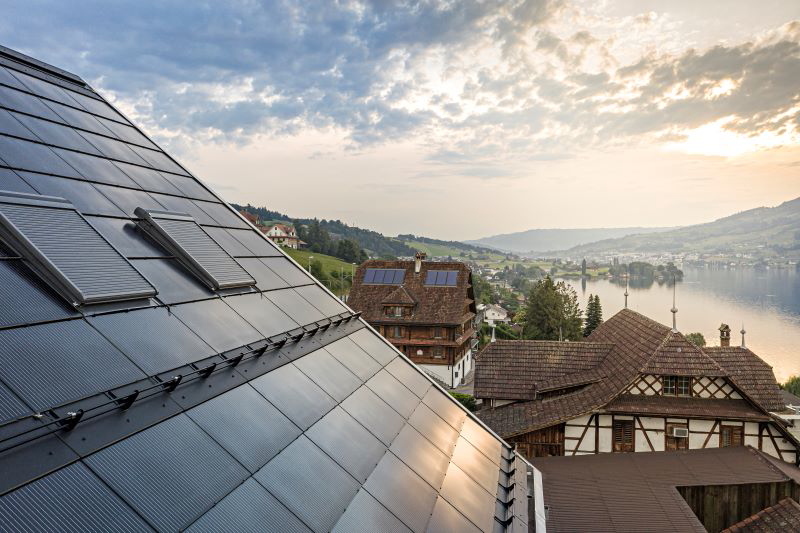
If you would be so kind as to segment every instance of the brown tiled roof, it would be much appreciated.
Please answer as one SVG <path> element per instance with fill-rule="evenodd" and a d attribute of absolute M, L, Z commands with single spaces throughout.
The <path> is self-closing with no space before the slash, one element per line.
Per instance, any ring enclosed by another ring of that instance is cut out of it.
<path fill-rule="evenodd" d="M 735 384 L 768 411 L 781 411 L 785 409 L 786 405 L 780 394 L 780 390 L 771 367 L 753 352 L 746 348 L 732 346 L 730 347 L 706 347 L 702 349 L 721 366 L 726 374 L 730 376 Z"/>
<path fill-rule="evenodd" d="M 462 262 L 433 262 L 423 261 L 420 272 L 415 274 L 414 261 L 399 261 L 371 260 L 364 263 L 357 268 L 353 285 L 347 304 L 355 310 L 362 312 L 362 317 L 372 323 L 399 323 L 459 325 L 476 314 L 470 269 Z M 399 285 L 369 284 L 362 283 L 366 268 L 405 269 L 405 276 L 402 286 L 414 303 L 413 315 L 402 317 L 386 317 L 383 308 L 385 301 L 391 295 L 397 291 Z M 426 286 L 424 283 L 428 270 L 449 270 L 458 272 L 456 286 Z M 470 310 L 466 312 L 468 303 Z"/>
<path fill-rule="evenodd" d="M 416 301 L 409 293 L 404 286 L 400 285 L 401 286 L 396 286 L 396 289 L 383 299 L 381 303 L 384 304 L 389 304 L 412 305 L 416 303 Z"/>
<path fill-rule="evenodd" d="M 718 399 L 687 397 L 653 396 L 626 394 L 621 394 L 605 406 L 603 410 L 610 413 L 621 413 L 632 414 L 636 413 L 669 416 L 677 415 L 691 417 L 700 417 L 757 420 L 762 421 L 770 420 L 770 416 L 755 408 L 745 400 L 733 399 Z"/>
<path fill-rule="evenodd" d="M 793 479 L 774 466 L 765 455 L 749 447 L 729 447 L 725 448 L 667 452 L 650 452 L 607 454 L 566 457 L 533 458 L 531 462 L 543 475 L 544 504 L 549 507 L 547 525 L 548 532 L 602 531 L 706 531 L 675 487 L 681 486 L 781 482 Z M 798 468 L 785 465 L 794 471 Z"/>
<path fill-rule="evenodd" d="M 603 377 L 596 372 L 597 365 L 606 357 L 613 347 L 611 344 L 575 342 L 498 340 L 487 345 L 478 355 L 474 381 L 474 395 L 478 398 L 523 399 L 533 399 L 540 388 L 550 388 L 555 380 L 566 383 L 584 382 Z M 594 369 L 593 375 L 586 373 Z"/>
<path fill-rule="evenodd" d="M 660 375 L 701 376 L 717 377 L 725 375 L 724 371 L 714 360 L 704 353 L 701 349 L 690 342 L 680 333 L 670 331 L 663 342 L 648 361 L 643 369 L 643 373 Z"/>
<path fill-rule="evenodd" d="M 767 410 L 781 410 L 785 407 L 779 398 L 779 391 L 770 367 L 748 350 L 739 348 L 711 349 L 701 350 L 690 343 L 679 333 L 632 310 L 624 309 L 599 326 L 587 339 L 589 346 L 611 347 L 595 366 L 561 373 L 557 369 L 549 370 L 552 378 L 534 382 L 539 391 L 561 387 L 565 388 L 583 381 L 587 386 L 575 392 L 552 398 L 531 400 L 479 411 L 478 415 L 501 436 L 508 437 L 550 426 L 594 411 L 608 404 L 642 373 L 715 376 L 730 375 L 733 382 L 748 398 Z M 479 388 L 478 377 L 482 372 L 483 360 L 479 357 L 476 361 L 476 396 L 480 397 L 486 391 L 492 395 L 485 398 L 519 399 L 526 378 L 510 378 L 500 375 L 499 366 L 485 375 Z M 550 341 L 504 341 L 508 343 L 520 343 L 519 351 Z M 513 396 L 504 396 L 501 389 L 504 382 L 510 382 L 509 393 Z M 658 396 L 653 400 L 640 400 L 658 402 L 665 397 Z M 584 361 L 592 360 L 590 355 L 582 355 Z M 514 369 L 513 363 L 507 363 L 507 368 Z M 493 384 L 486 382 L 491 376 Z M 567 343 L 573 345 L 584 343 Z"/>
<path fill-rule="evenodd" d="M 793 531 L 800 531 L 800 504 L 791 498 L 785 498 L 776 504 L 761 511 L 760 512 L 737 523 L 722 531 L 722 533 L 783 533 Z"/>

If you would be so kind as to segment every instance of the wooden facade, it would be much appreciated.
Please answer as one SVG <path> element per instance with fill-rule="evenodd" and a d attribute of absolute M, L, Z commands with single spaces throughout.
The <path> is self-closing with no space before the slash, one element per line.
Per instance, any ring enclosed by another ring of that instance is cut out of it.
<path fill-rule="evenodd" d="M 565 428 L 564 424 L 560 424 L 507 439 L 507 441 L 514 446 L 517 451 L 526 457 L 539 457 L 560 456 L 564 455 L 565 445 Z"/>
<path fill-rule="evenodd" d="M 718 485 L 680 486 L 676 488 L 703 525 L 707 531 L 717 532 L 727 528 L 763 510 L 776 504 L 785 498 L 792 498 L 796 500 L 800 497 L 800 487 L 793 481 L 782 481 L 780 482 L 732 484 Z"/>

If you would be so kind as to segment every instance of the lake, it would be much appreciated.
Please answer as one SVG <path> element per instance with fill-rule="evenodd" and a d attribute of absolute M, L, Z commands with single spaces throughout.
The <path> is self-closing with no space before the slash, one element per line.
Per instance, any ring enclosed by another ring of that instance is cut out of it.
<path fill-rule="evenodd" d="M 800 375 L 800 275 L 794 270 L 779 269 L 761 270 L 750 269 L 688 268 L 684 269 L 684 281 L 677 283 L 677 327 L 682 333 L 701 332 L 709 346 L 719 345 L 719 325 L 726 322 L 731 328 L 731 345 L 739 345 L 742 341 L 739 333 L 744 323 L 746 346 L 774 367 L 776 378 L 782 382 L 792 375 Z M 671 327 L 672 287 L 653 282 L 649 287 L 633 286 L 629 288 L 628 307 Z M 586 299 L 590 293 L 600 295 L 604 318 L 608 318 L 623 308 L 625 287 L 604 279 L 596 280 L 567 280 L 577 291 L 581 307 L 585 309 Z"/>

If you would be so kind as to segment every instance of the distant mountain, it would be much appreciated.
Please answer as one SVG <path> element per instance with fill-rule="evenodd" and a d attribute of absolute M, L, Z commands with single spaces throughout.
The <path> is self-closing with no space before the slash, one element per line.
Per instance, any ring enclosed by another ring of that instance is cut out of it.
<path fill-rule="evenodd" d="M 611 239 L 634 234 L 643 234 L 667 231 L 674 228 L 661 228 L 630 227 L 626 228 L 600 228 L 578 229 L 533 229 L 520 232 L 504 234 L 473 240 L 463 241 L 470 244 L 493 248 L 498 250 L 523 253 L 530 252 L 540 252 L 556 250 L 565 250 L 576 246 L 606 239 Z"/>
<path fill-rule="evenodd" d="M 589 256 L 611 252 L 630 253 L 659 253 L 663 252 L 731 255 L 736 254 L 751 254 L 761 258 L 777 257 L 790 259 L 800 257 L 800 197 L 773 207 L 761 207 L 745 211 L 707 223 L 684 227 L 649 235 L 633 235 L 576 246 L 562 253 L 566 256 L 572 257 Z"/>

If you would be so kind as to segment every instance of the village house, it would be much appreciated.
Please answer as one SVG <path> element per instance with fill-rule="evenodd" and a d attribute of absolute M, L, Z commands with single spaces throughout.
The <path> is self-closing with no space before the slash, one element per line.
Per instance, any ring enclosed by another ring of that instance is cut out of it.
<path fill-rule="evenodd" d="M 300 240 L 294 227 L 292 226 L 280 223 L 267 225 L 260 228 L 263 233 L 271 240 L 280 246 L 284 246 L 295 249 L 298 249 L 300 245 L 304 243 Z"/>
<path fill-rule="evenodd" d="M 494 326 L 498 323 L 508 324 L 511 322 L 508 311 L 496 304 L 479 304 L 477 308 L 482 322 L 487 324 L 490 326 Z"/>
<path fill-rule="evenodd" d="M 358 267 L 348 302 L 352 309 L 361 312 L 363 317 L 388 340 L 425 371 L 450 387 L 458 385 L 473 368 L 473 350 L 477 343 L 474 321 L 476 313 L 471 274 L 467 266 L 459 262 L 428 262 L 424 253 L 418 253 L 414 261 L 396 261 L 370 260 Z"/>
<path fill-rule="evenodd" d="M 744 346 L 730 346 L 723 335 L 722 346 L 698 348 L 680 333 L 626 308 L 598 327 L 584 342 L 524 341 L 497 341 L 488 345 L 478 356 L 475 377 L 475 396 L 487 407 L 478 414 L 495 431 L 528 457 L 695 449 L 747 445 L 794 465 L 798 457 L 798 443 L 777 413 L 787 410 L 771 367 Z"/>

